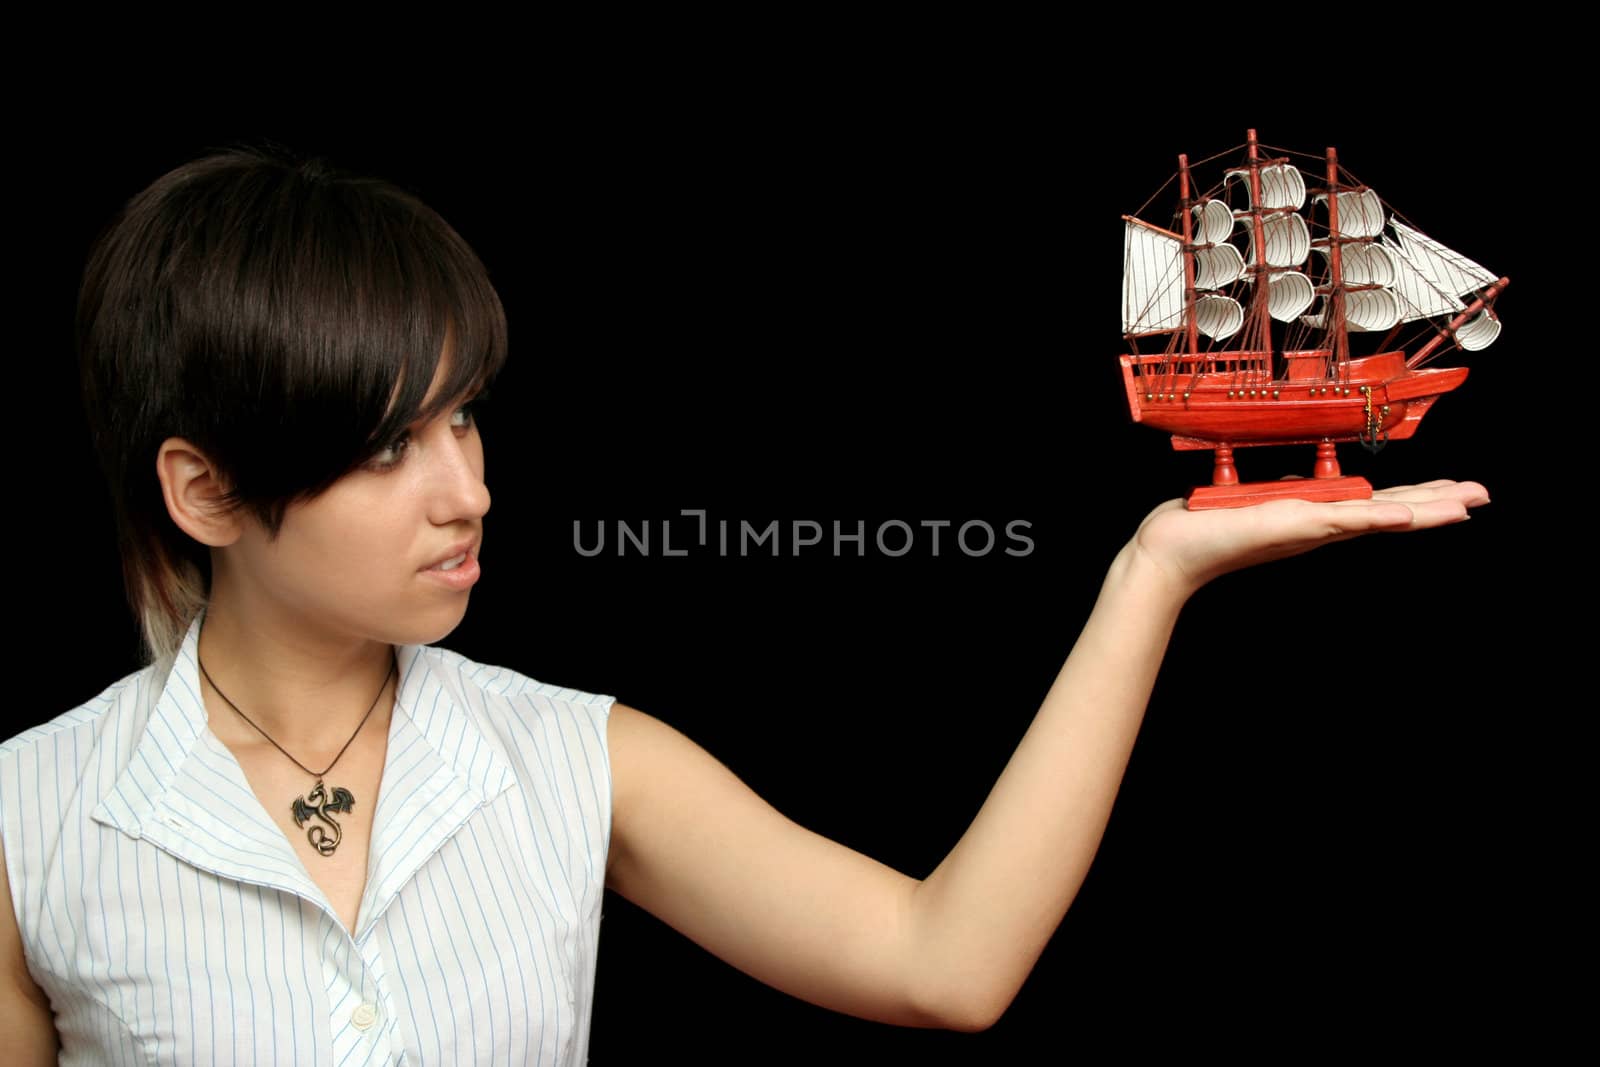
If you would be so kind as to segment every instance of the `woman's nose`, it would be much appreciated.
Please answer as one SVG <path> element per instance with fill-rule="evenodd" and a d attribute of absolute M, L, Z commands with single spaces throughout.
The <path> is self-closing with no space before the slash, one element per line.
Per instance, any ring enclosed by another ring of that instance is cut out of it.
<path fill-rule="evenodd" d="M 482 440 L 474 426 L 465 436 L 458 436 L 458 428 L 447 425 L 438 430 L 430 456 L 431 464 L 429 473 L 436 522 L 444 523 L 464 518 L 476 520 L 489 510 L 490 497 L 484 478 L 484 460 Z"/>

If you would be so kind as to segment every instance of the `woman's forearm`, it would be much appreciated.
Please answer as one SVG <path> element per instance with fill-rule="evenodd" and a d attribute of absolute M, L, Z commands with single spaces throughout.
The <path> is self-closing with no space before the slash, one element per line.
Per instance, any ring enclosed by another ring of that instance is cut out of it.
<path fill-rule="evenodd" d="M 967 832 L 937 869 L 917 888 L 912 916 L 913 972 L 923 1000 L 959 1029 L 987 1027 L 1010 1004 L 1081 886 L 1106 827 L 1164 652 L 1187 592 L 1131 544 L 1113 561 L 1092 613 L 1027 732 Z"/>

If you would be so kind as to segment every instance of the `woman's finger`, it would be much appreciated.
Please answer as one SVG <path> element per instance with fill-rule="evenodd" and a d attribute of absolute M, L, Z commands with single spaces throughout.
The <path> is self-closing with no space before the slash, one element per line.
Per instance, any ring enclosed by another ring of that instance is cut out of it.
<path fill-rule="evenodd" d="M 1342 510 L 1348 518 L 1339 518 L 1336 522 L 1353 524 L 1362 521 L 1356 517 L 1368 515 L 1380 509 L 1380 518 L 1369 520 L 1362 527 L 1366 529 L 1391 528 L 1423 529 L 1465 520 L 1470 517 L 1468 503 L 1455 496 L 1432 496 L 1421 492 L 1393 498 L 1340 502 L 1330 506 Z M 1403 522 L 1398 516 L 1402 513 L 1394 509 L 1402 509 L 1408 516 Z"/>
<path fill-rule="evenodd" d="M 1440 480 L 1411 486 L 1397 486 L 1373 492 L 1374 498 L 1395 499 L 1434 499 L 1444 497 L 1460 499 L 1470 505 L 1488 502 L 1489 498 L 1486 488 L 1476 481 L 1459 482 L 1448 480 Z"/>

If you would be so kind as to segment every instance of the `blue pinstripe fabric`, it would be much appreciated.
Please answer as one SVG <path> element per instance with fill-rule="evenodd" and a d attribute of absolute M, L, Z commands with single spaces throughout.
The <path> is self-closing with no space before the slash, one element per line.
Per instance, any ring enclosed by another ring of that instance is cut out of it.
<path fill-rule="evenodd" d="M 148 667 L 117 682 L 96 698 L 0 745 L 0 825 L 17 918 L 32 974 L 52 1000 L 66 1064 L 259 1064 L 343 1067 L 372 1064 L 582 1064 L 586 1057 L 612 799 L 605 727 L 613 697 L 560 688 L 429 645 L 397 648 L 401 676 L 373 828 L 368 880 L 352 937 L 250 788 L 235 758 L 207 729 L 196 667 L 197 618 L 165 680 Z"/>

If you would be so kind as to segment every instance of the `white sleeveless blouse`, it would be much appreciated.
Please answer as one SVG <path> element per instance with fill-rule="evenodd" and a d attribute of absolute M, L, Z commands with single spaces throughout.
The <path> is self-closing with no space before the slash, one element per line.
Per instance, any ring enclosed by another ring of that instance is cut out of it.
<path fill-rule="evenodd" d="M 215 1065 L 582 1064 L 586 1058 L 612 808 L 605 726 L 614 697 L 559 688 L 431 646 L 397 646 L 399 685 L 373 827 L 368 877 L 353 938 L 256 797 L 231 753 L 206 727 L 195 656 L 201 619 L 195 620 L 167 678 L 147 666 L 88 702 L 0 744 L 0 834 L 29 970 L 53 1004 L 64 1064 L 196 1064 Z"/>

